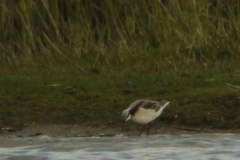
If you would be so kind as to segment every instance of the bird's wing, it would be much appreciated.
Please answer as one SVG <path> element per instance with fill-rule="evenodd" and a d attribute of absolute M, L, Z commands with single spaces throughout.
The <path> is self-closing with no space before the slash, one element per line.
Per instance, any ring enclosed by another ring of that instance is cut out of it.
<path fill-rule="evenodd" d="M 141 106 L 143 108 L 148 110 L 152 110 L 156 112 L 159 110 L 159 103 L 155 101 L 144 101 Z"/>
<path fill-rule="evenodd" d="M 158 112 L 160 110 L 165 108 L 170 102 L 165 100 L 161 101 L 161 102 L 146 100 L 138 100 L 136 101 L 131 104 L 130 103 L 129 110 L 132 115 L 137 112 L 139 108 L 142 108 L 150 111 L 150 110 L 154 112 Z"/>
<path fill-rule="evenodd" d="M 148 109 L 155 110 L 155 112 L 157 112 L 161 109 L 166 107 L 170 102 L 165 100 L 164 100 L 160 102 L 152 101 L 145 101 L 142 105 L 142 106 L 144 109 Z"/>

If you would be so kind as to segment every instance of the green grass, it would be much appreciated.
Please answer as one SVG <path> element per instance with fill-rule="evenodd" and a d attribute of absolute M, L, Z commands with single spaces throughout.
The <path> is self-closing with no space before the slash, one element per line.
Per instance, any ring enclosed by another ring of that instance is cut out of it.
<path fill-rule="evenodd" d="M 77 123 L 96 126 L 100 125 L 119 126 L 121 122 L 121 111 L 133 101 L 140 98 L 157 100 L 168 99 L 172 102 L 170 107 L 165 111 L 161 119 L 165 123 L 180 125 L 188 125 L 197 126 L 206 125 L 214 127 L 239 127 L 239 89 L 229 88 L 226 83 L 239 86 L 240 65 L 239 44 L 240 2 L 236 1 L 221 1 L 195 0 L 178 1 L 174 0 L 164 1 L 153 0 L 147 1 L 143 0 L 133 1 L 122 0 L 116 1 L 111 0 L 105 1 L 82 0 L 56 1 L 19 1 L 9 0 L 0 2 L 0 30 L 5 31 L 0 33 L 0 125 L 27 125 L 33 123 Z"/>
<path fill-rule="evenodd" d="M 185 67 L 193 63 L 207 63 L 212 66 L 213 62 L 222 63 L 227 63 L 228 59 L 235 58 L 239 59 L 239 50 L 238 43 L 239 37 L 237 33 L 240 24 L 239 13 L 239 2 L 232 1 L 218 1 L 210 2 L 207 0 L 188 0 L 180 2 L 175 0 L 163 1 L 158 1 L 154 0 L 148 1 L 142 0 L 130 2 L 126 0 L 114 1 L 112 0 L 100 2 L 96 1 L 56 1 L 18 1 L 11 0 L 0 2 L 0 20 L 1 22 L 0 29 L 5 31 L 0 33 L 0 50 L 3 54 L 0 55 L 0 63 L 10 65 L 20 72 L 19 65 L 44 67 L 53 69 L 56 68 L 64 70 L 68 66 L 75 66 L 75 70 L 82 72 L 87 72 L 92 68 L 103 69 L 109 72 L 114 72 L 123 69 L 127 71 L 142 71 L 149 67 L 156 70 L 161 63 L 166 63 L 176 70 L 180 67 Z M 151 62 L 152 66 L 145 66 Z"/>
<path fill-rule="evenodd" d="M 240 102 L 240 93 L 238 89 L 229 88 L 225 82 L 239 86 L 240 82 L 238 77 L 231 78 L 226 75 L 218 73 L 217 76 L 211 71 L 207 72 L 202 72 L 201 77 L 197 78 L 197 73 L 189 73 L 191 77 L 185 77 L 179 76 L 166 72 L 159 73 L 155 72 L 147 73 L 119 74 L 97 74 L 81 76 L 77 75 L 56 75 L 52 76 L 36 75 L 25 75 L 21 76 L 6 75 L 1 77 L 0 82 L 1 86 L 0 95 L 0 125 L 28 125 L 33 123 L 42 124 L 77 124 L 95 126 L 103 125 L 110 126 L 121 126 L 121 112 L 133 101 L 137 99 L 149 99 L 158 100 L 167 99 L 171 101 L 171 105 L 163 114 L 161 121 L 166 124 L 183 125 L 188 125 L 197 127 L 206 125 L 211 126 L 210 121 L 217 127 L 225 127 L 225 122 L 236 124 L 235 127 L 239 126 L 236 122 L 240 117 L 236 115 L 240 112 L 239 106 Z M 224 123 L 216 123 L 221 121 L 221 117 L 224 117 Z M 209 118 L 211 120 L 205 120 L 208 115 L 214 115 Z M 196 116 L 199 118 L 195 120 L 191 119 Z M 208 79 L 215 79 L 209 82 Z M 176 114 L 178 118 L 175 118 Z"/>

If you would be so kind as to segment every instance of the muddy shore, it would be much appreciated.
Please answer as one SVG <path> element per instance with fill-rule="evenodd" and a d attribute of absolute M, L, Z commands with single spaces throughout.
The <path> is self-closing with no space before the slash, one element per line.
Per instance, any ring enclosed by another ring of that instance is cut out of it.
<path fill-rule="evenodd" d="M 120 127 L 116 127 L 112 128 L 105 126 L 94 127 L 90 127 L 75 125 L 61 125 L 34 125 L 23 128 L 8 128 L 6 127 L 1 129 L 0 140 L 0 147 L 8 147 L 19 146 L 34 145 L 52 142 L 56 142 L 57 139 L 66 137 L 70 138 L 79 137 L 79 138 L 84 137 L 109 137 L 122 135 L 123 136 L 133 137 L 137 137 L 142 128 L 142 125 L 130 125 L 125 128 L 122 133 Z M 218 130 L 207 128 L 195 128 L 170 126 L 162 124 L 161 126 L 156 127 L 156 125 L 152 127 L 150 131 L 150 135 L 165 134 L 174 135 L 176 136 L 184 134 L 204 134 L 209 133 L 207 134 L 216 133 L 240 133 L 240 129 L 222 130 Z M 146 131 L 141 135 L 146 137 Z"/>
<path fill-rule="evenodd" d="M 47 135 L 53 137 L 59 136 L 66 137 L 85 137 L 98 136 L 103 137 L 112 136 L 116 135 L 121 134 L 128 136 L 138 136 L 138 135 L 142 129 L 143 125 L 134 125 L 133 123 L 125 125 L 123 132 L 120 127 L 98 126 L 99 127 L 85 126 L 76 125 L 56 124 L 51 124 L 41 125 L 41 124 L 24 127 L 7 127 L 1 128 L 0 136 L 10 136 L 14 135 L 18 137 L 36 137 L 42 135 Z M 240 133 L 240 129 L 213 129 L 209 126 L 201 127 L 178 126 L 155 123 L 152 123 L 150 130 L 150 134 L 173 134 L 175 135 L 188 133 L 192 134 L 201 133 Z M 143 134 L 144 136 L 146 133 L 146 128 Z"/>

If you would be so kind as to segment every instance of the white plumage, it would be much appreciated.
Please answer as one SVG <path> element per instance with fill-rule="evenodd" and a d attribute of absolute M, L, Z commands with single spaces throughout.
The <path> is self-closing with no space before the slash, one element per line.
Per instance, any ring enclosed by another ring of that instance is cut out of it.
<path fill-rule="evenodd" d="M 137 100 L 130 104 L 128 108 L 122 112 L 122 116 L 125 122 L 130 120 L 131 121 L 140 124 L 145 124 L 144 127 L 145 127 L 146 124 L 149 124 L 149 126 L 147 134 L 149 134 L 150 123 L 158 117 L 159 117 L 163 110 L 169 105 L 170 101 L 164 100 L 163 100 L 160 102 L 148 100 Z M 141 134 L 143 131 L 139 134 L 141 135 Z M 144 130 L 144 128 L 142 129 Z M 123 126 L 124 128 L 124 125 Z M 122 129 L 123 131 L 123 128 Z"/>

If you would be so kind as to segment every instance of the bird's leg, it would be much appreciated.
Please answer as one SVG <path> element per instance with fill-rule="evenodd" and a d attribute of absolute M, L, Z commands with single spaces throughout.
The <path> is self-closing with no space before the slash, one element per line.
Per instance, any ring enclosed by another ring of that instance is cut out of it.
<path fill-rule="evenodd" d="M 144 124 L 143 128 L 139 135 L 140 137 L 143 132 L 145 128 L 146 124 Z"/>
<path fill-rule="evenodd" d="M 147 131 L 147 135 L 149 135 L 150 125 L 151 127 L 151 123 L 150 121 L 149 126 Z"/>
<path fill-rule="evenodd" d="M 123 125 L 121 131 L 122 132 L 124 128 L 125 122 L 126 121 L 123 121 Z"/>

